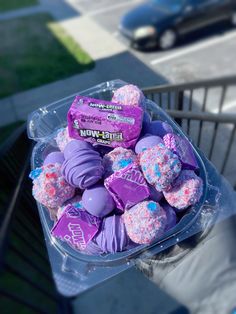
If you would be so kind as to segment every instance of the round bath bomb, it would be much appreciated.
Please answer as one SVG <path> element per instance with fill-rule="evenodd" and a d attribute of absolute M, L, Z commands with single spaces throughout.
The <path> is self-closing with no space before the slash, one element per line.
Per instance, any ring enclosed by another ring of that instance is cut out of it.
<path fill-rule="evenodd" d="M 115 172 L 124 168 L 132 163 L 136 161 L 136 156 L 134 152 L 130 149 L 123 148 L 121 147 L 117 147 L 103 157 L 103 164 L 105 171 L 105 177 L 109 176 Z"/>
<path fill-rule="evenodd" d="M 159 144 L 142 152 L 140 156 L 139 162 L 143 173 L 145 177 L 149 184 L 154 185 L 157 191 L 161 191 L 169 189 L 171 186 L 171 184 L 174 180 L 179 174 L 181 170 L 181 163 L 177 155 L 168 149 L 162 144 Z"/>
<path fill-rule="evenodd" d="M 121 216 L 117 215 L 113 215 L 103 219 L 102 225 L 99 232 L 95 237 L 93 240 L 99 247 L 101 249 L 102 253 L 111 253 L 120 252 L 125 250 L 131 246 L 132 242 L 129 238 L 127 234 L 125 226 L 123 220 L 123 215 Z"/>
<path fill-rule="evenodd" d="M 125 225 L 128 235 L 133 242 L 141 244 L 149 244 L 154 240 L 162 236 L 164 232 L 166 227 L 167 219 L 165 212 L 161 206 L 157 203 L 153 201 L 143 201 L 131 208 L 127 211 L 125 211 L 124 215 L 124 221 Z"/>
<path fill-rule="evenodd" d="M 192 205 L 193 205 L 198 202 L 202 194 L 203 190 L 203 184 L 202 179 L 195 174 L 194 171 L 190 170 L 182 170 L 180 174 L 177 179 L 173 182 L 172 187 L 172 188 L 167 191 L 164 191 L 164 196 L 166 200 L 170 205 L 174 207 L 179 211 L 181 211 Z"/>
<path fill-rule="evenodd" d="M 64 152 L 65 160 L 62 166 L 62 173 L 67 182 L 73 187 L 77 187 L 81 189 L 85 189 L 99 181 L 103 177 L 104 169 L 102 163 L 102 159 L 99 153 L 95 151 L 91 144 L 83 141 L 77 140 L 73 140 L 66 145 Z"/>
<path fill-rule="evenodd" d="M 154 186 L 148 185 L 150 194 L 149 199 L 154 200 L 152 201 L 159 202 L 163 197 L 163 193 L 156 190 L 156 188 Z"/>
<path fill-rule="evenodd" d="M 149 148 L 159 144 L 162 143 L 163 145 L 163 141 L 161 137 L 152 135 L 146 135 L 139 139 L 139 140 L 136 144 L 135 149 L 135 153 L 138 154 Z"/>
<path fill-rule="evenodd" d="M 61 164 L 64 162 L 64 154 L 61 152 L 53 152 L 49 154 L 48 154 L 45 159 L 43 165 L 52 164 L 58 163 Z"/>
<path fill-rule="evenodd" d="M 167 123 L 159 120 L 155 120 L 146 125 L 144 129 L 143 127 L 143 132 L 145 132 L 145 134 L 149 134 L 158 136 L 162 138 L 163 138 L 165 134 L 169 133 L 173 133 L 173 130 L 171 126 Z"/>
<path fill-rule="evenodd" d="M 57 219 L 59 219 L 62 215 L 64 212 L 64 211 L 68 205 L 71 205 L 78 209 L 83 210 L 82 199 L 81 195 L 77 195 L 75 196 L 64 203 L 63 205 L 58 208 L 57 215 Z"/>
<path fill-rule="evenodd" d="M 113 198 L 102 184 L 95 184 L 85 190 L 82 196 L 82 201 L 83 205 L 87 212 L 97 217 L 103 217 L 107 215 L 111 212 L 112 212 L 115 207 L 115 204 Z"/>
<path fill-rule="evenodd" d="M 161 205 L 165 212 L 167 217 L 167 222 L 166 226 L 165 231 L 167 231 L 173 228 L 177 223 L 177 217 L 174 209 L 169 205 L 165 203 L 161 203 Z"/>
<path fill-rule="evenodd" d="M 70 137 L 68 131 L 68 127 L 64 128 L 60 128 L 57 132 L 57 134 L 55 138 L 58 148 L 63 152 L 66 146 L 69 142 L 73 140 L 74 139 Z"/>
<path fill-rule="evenodd" d="M 64 178 L 61 173 L 61 164 L 50 164 L 44 166 L 40 168 L 37 168 L 31 172 L 30 177 L 33 181 L 33 195 L 36 200 L 48 208 L 53 208 L 61 206 L 64 202 L 73 197 L 75 190 L 73 187 L 68 184 Z"/>
<path fill-rule="evenodd" d="M 112 102 L 121 104 L 126 105 L 131 105 L 143 107 L 145 106 L 145 97 L 143 93 L 137 86 L 130 84 L 129 84 L 120 88 L 115 91 L 114 92 L 112 99 Z"/>

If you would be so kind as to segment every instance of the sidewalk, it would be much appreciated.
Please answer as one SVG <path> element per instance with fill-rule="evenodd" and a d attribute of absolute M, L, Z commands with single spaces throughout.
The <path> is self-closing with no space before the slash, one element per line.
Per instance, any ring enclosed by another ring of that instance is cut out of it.
<path fill-rule="evenodd" d="M 41 6 L 33 8 L 36 10 L 42 9 L 52 14 L 58 22 L 77 43 L 89 54 L 96 63 L 95 68 L 91 71 L 80 74 L 36 88 L 10 96 L 0 100 L 0 126 L 13 122 L 20 119 L 26 120 L 28 114 L 39 107 L 50 103 L 59 99 L 78 92 L 105 81 L 119 78 L 143 87 L 165 83 L 167 82 L 163 77 L 159 76 L 130 53 L 128 51 L 125 46 L 116 40 L 112 35 L 95 23 L 91 17 L 87 16 L 80 16 L 70 7 L 64 2 L 60 0 L 41 0 Z M 28 13 L 27 9 L 21 9 L 20 15 L 23 11 Z"/>

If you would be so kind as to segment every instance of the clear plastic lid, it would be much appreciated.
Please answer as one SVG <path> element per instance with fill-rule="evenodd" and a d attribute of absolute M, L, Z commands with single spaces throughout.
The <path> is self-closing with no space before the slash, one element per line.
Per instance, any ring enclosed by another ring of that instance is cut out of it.
<path fill-rule="evenodd" d="M 196 220 L 205 203 L 209 202 L 208 198 L 214 196 L 217 192 L 208 182 L 207 174 L 204 163 L 197 149 L 193 145 L 193 150 L 197 159 L 199 167 L 199 175 L 203 181 L 203 193 L 199 202 L 190 208 L 175 227 L 165 233 L 163 237 L 150 245 L 140 245 L 126 251 L 113 254 L 93 255 L 84 254 L 72 248 L 65 243 L 51 236 L 50 231 L 53 227 L 53 223 L 50 218 L 47 210 L 41 204 L 37 203 L 48 249 L 53 272 L 59 291 L 64 295 L 75 295 L 130 267 L 135 258 L 142 256 L 147 256 L 162 250 L 166 246 L 165 243 L 176 243 L 176 239 L 181 239 L 181 234 L 184 234 Z M 72 95 L 63 99 L 41 108 L 31 113 L 28 119 L 28 137 L 37 142 L 32 153 L 32 168 L 40 167 L 48 153 L 57 150 L 56 143 L 54 139 L 56 130 L 67 125 L 67 112 L 75 96 L 76 95 Z M 84 91 L 76 93 L 78 94 L 100 99 L 109 100 L 112 98 L 113 91 L 127 83 L 120 80 L 115 80 L 106 82 Z M 187 138 L 179 127 L 158 105 L 147 99 L 146 108 L 153 120 L 161 120 L 170 124 L 173 128 L 175 133 Z M 63 283 L 63 279 L 67 281 L 67 284 Z"/>

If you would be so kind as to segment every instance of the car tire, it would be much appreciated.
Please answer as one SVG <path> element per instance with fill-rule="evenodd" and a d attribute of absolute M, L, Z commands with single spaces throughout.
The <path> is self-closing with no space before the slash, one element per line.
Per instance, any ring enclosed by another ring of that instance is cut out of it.
<path fill-rule="evenodd" d="M 176 30 L 170 29 L 165 29 L 167 30 L 163 31 L 159 38 L 158 43 L 159 48 L 162 50 L 166 50 L 171 48 L 174 47 L 175 44 L 177 40 L 177 35 L 175 31 Z"/>
<path fill-rule="evenodd" d="M 236 12 L 233 12 L 231 16 L 231 24 L 234 26 L 236 26 Z"/>

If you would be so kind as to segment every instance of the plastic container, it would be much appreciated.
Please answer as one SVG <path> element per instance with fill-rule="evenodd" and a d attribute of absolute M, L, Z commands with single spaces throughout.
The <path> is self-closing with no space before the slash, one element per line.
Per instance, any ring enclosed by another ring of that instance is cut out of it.
<path fill-rule="evenodd" d="M 191 207 L 174 228 L 165 233 L 163 237 L 151 245 L 140 245 L 130 250 L 113 254 L 97 255 L 87 255 L 75 250 L 65 243 L 51 236 L 50 231 L 54 225 L 50 218 L 47 210 L 41 204 L 37 204 L 44 232 L 50 260 L 55 281 L 59 292 L 66 296 L 74 296 L 119 273 L 134 265 L 135 258 L 140 258 L 150 256 L 159 252 L 186 237 L 186 231 L 191 228 L 205 204 L 209 204 L 209 198 L 213 204 L 216 198 L 217 190 L 208 183 L 207 174 L 204 163 L 197 149 L 193 147 L 194 152 L 200 169 L 199 174 L 203 181 L 204 187 L 202 196 L 198 203 Z M 41 108 L 31 114 L 28 119 L 28 137 L 37 142 L 32 153 L 32 169 L 41 166 L 47 154 L 58 149 L 54 140 L 56 129 L 66 126 L 66 114 L 75 96 L 73 95 Z M 76 93 L 100 99 L 110 100 L 114 90 L 126 84 L 124 81 L 117 80 L 106 82 L 84 91 Z M 173 128 L 175 132 L 186 138 L 186 136 L 174 121 L 157 105 L 148 99 L 146 109 L 152 117 L 169 123 Z"/>

